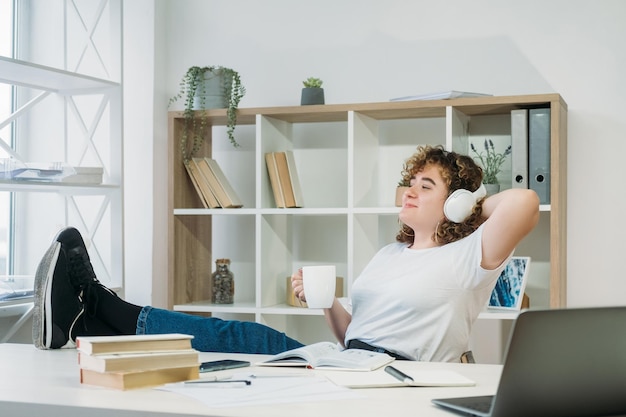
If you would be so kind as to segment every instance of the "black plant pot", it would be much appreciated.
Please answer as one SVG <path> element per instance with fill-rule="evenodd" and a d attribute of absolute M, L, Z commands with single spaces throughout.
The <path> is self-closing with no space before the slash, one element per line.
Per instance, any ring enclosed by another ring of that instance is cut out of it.
<path fill-rule="evenodd" d="M 315 87 L 311 88 L 312 87 L 306 87 L 302 89 L 301 101 L 301 105 L 309 105 L 324 104 L 324 89 Z"/>

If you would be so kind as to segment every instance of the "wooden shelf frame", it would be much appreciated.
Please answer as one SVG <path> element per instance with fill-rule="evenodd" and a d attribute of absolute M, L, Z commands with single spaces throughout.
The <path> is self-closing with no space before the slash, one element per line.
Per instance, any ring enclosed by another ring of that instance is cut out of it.
<path fill-rule="evenodd" d="M 551 107 L 551 204 L 541 206 L 542 216 L 549 217 L 549 260 L 548 307 L 566 307 L 567 205 L 567 105 L 558 93 L 517 96 L 466 98 L 446 100 L 320 105 L 306 106 L 245 108 L 238 110 L 238 126 L 256 125 L 254 159 L 256 180 L 252 202 L 241 209 L 204 209 L 183 167 L 179 146 L 183 117 L 180 111 L 169 111 L 169 183 L 168 210 L 169 214 L 168 297 L 169 308 L 196 313 L 228 313 L 246 319 L 274 325 L 277 319 L 267 319 L 271 315 L 284 316 L 284 321 L 278 320 L 288 331 L 291 327 L 289 321 L 298 317 L 321 314 L 284 305 L 279 295 L 271 294 L 274 283 L 279 284 L 279 279 L 267 275 L 295 262 L 291 253 L 273 260 L 279 266 L 270 268 L 266 259 L 267 233 L 274 233 L 266 223 L 272 221 L 297 222 L 299 218 L 326 218 L 340 224 L 337 237 L 346 243 L 344 272 L 347 277 L 347 293 L 372 249 L 360 250 L 359 245 L 360 222 L 372 222 L 374 228 L 380 228 L 391 221 L 399 211 L 392 204 L 380 204 L 375 196 L 358 199 L 355 194 L 370 192 L 354 188 L 355 175 L 372 151 L 363 151 L 361 147 L 377 147 L 376 133 L 370 134 L 367 130 L 376 130 L 383 121 L 434 119 L 445 123 L 446 137 L 443 142 L 449 149 L 455 128 L 450 120 L 455 111 L 469 118 L 489 116 L 506 117 L 513 109 L 543 107 Z M 283 145 L 292 146 L 292 127 L 299 124 L 313 125 L 317 123 L 345 125 L 346 136 L 340 152 L 346 152 L 348 201 L 328 204 L 318 203 L 299 209 L 279 209 L 273 208 L 263 154 Z M 253 255 L 248 261 L 253 264 L 245 283 L 253 288 L 253 295 L 239 301 L 229 306 L 217 306 L 204 301 L 210 299 L 210 276 L 212 269 L 212 220 L 227 218 L 234 222 L 239 219 L 253 225 Z M 210 126 L 224 126 L 227 120 L 225 108 L 203 111 Z M 210 158 L 213 129 L 209 129 L 206 140 L 199 154 Z M 287 132 L 284 137 L 277 139 L 274 130 Z M 294 245 L 289 237 L 285 245 Z M 364 146 L 363 141 L 372 141 Z M 485 319 L 494 315 L 483 315 Z"/>

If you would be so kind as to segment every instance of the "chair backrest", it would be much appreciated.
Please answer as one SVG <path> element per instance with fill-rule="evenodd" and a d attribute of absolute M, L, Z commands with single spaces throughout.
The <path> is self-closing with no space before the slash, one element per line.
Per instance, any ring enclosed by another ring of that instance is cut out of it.
<path fill-rule="evenodd" d="M 463 363 L 475 363 L 475 359 L 474 358 L 473 353 L 471 350 L 463 353 L 460 358 L 460 362 Z"/>

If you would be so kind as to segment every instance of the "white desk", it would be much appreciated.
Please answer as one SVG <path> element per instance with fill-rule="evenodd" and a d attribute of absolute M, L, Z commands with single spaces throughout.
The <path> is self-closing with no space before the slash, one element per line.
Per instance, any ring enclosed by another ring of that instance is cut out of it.
<path fill-rule="evenodd" d="M 412 416 L 454 416 L 452 414 L 431 404 L 430 399 L 437 397 L 495 394 L 501 369 L 499 365 L 422 363 L 418 362 L 396 361 L 393 365 L 402 370 L 437 369 L 452 369 L 476 381 L 476 387 L 416 388 L 386 388 L 359 390 L 366 397 L 359 400 L 337 400 L 301 403 L 278 404 L 252 407 L 208 408 L 204 405 L 179 394 L 151 389 L 120 391 L 79 384 L 79 370 L 76 351 L 71 349 L 42 351 L 31 345 L 5 343 L 0 345 L 0 413 L 3 417 L 22 416 L 70 417 L 127 416 L 232 416 L 304 417 L 337 416 Z M 215 353 L 201 353 L 202 361 L 215 359 L 240 358 L 256 363 L 265 356 Z M 306 371 L 324 374 L 322 371 Z"/>

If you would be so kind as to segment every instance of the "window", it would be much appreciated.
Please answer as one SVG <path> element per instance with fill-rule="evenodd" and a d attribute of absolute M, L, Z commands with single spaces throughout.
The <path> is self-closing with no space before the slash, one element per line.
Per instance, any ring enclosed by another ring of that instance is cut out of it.
<path fill-rule="evenodd" d="M 6 276 L 11 274 L 10 250 L 11 218 L 11 193 L 5 192 L 0 192 L 0 276 Z M 0 0 L 0 55 L 8 57 L 12 57 L 14 48 L 13 37 L 14 22 L 13 4 L 14 0 Z M 11 85 L 5 84 L 0 84 L 0 123 L 12 112 L 13 104 L 13 89 Z M 9 123 L 4 125 L 0 124 L 0 138 L 7 144 L 13 144 L 12 125 Z M 0 158 L 6 158 L 8 155 L 4 149 L 0 146 Z M 0 288 L 0 297 L 2 293 L 2 288 Z"/>
<path fill-rule="evenodd" d="M 0 0 L 0 52 L 6 69 L 0 89 L 0 159 L 12 156 L 21 162 L 51 164 L 59 162 L 68 167 L 97 168 L 103 173 L 103 184 L 83 183 L 60 184 L 36 178 L 34 182 L 2 181 L 0 192 L 0 296 L 18 288 L 20 294 L 32 292 L 34 275 L 41 257 L 60 228 L 70 224 L 80 229 L 90 249 L 91 260 L 99 279 L 110 287 L 121 288 L 123 280 L 122 165 L 121 60 L 121 0 L 82 1 L 68 0 L 50 0 L 43 2 L 15 0 Z"/>

